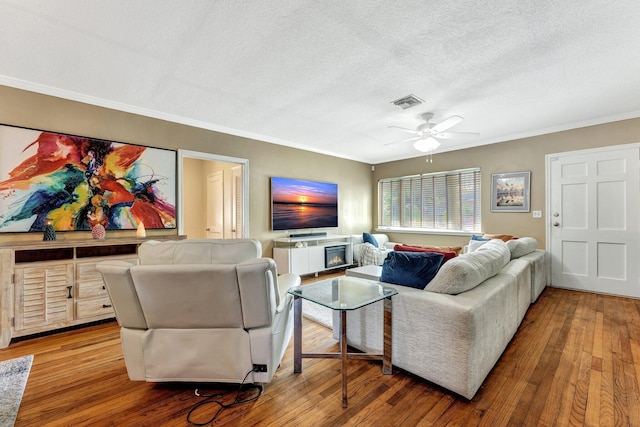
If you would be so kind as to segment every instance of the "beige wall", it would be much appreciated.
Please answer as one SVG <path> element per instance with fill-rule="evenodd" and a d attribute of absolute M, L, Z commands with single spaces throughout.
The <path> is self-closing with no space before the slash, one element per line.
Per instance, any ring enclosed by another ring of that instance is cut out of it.
<path fill-rule="evenodd" d="M 350 234 L 370 230 L 377 222 L 377 208 L 374 204 L 377 180 L 381 178 L 450 170 L 471 167 L 480 167 L 482 171 L 482 227 L 485 232 L 532 236 L 538 239 L 541 247 L 545 246 L 545 219 L 533 219 L 530 213 L 492 213 L 489 206 L 491 174 L 518 171 L 531 171 L 531 210 L 545 210 L 545 154 L 640 142 L 640 119 L 634 119 L 435 155 L 432 163 L 427 164 L 424 157 L 376 165 L 375 172 L 371 172 L 370 165 L 178 124 L 0 86 L 0 123 L 68 133 L 170 149 L 184 149 L 241 158 L 249 159 L 249 236 L 261 240 L 265 255 L 271 255 L 272 238 L 284 237 L 285 233 L 270 232 L 269 207 L 269 177 L 279 176 L 335 182 L 339 184 L 340 228 L 328 230 L 332 233 Z M 465 244 L 469 237 L 390 233 L 391 240 L 406 243 L 439 244 Z M 0 242 L 22 239 L 41 240 L 39 235 L 0 234 Z M 70 233 L 69 238 L 90 238 L 90 233 Z M 148 230 L 148 235 L 167 232 Z M 130 235 L 127 231 L 111 235 Z"/>
<path fill-rule="evenodd" d="M 249 236 L 261 240 L 264 254 L 271 256 L 272 238 L 285 237 L 285 233 L 270 232 L 270 212 L 269 177 L 276 176 L 336 182 L 339 186 L 339 229 L 328 229 L 330 233 L 350 234 L 370 230 L 372 226 L 371 173 L 370 166 L 366 164 L 220 133 L 165 121 L 117 111 L 7 87 L 0 85 L 0 123 L 138 144 L 169 149 L 184 149 L 241 158 L 249 160 Z M 0 242 L 19 240 L 41 240 L 42 235 L 32 234 L 0 234 Z M 58 233 L 59 238 L 90 238 L 90 232 Z M 112 236 L 132 236 L 134 231 L 108 233 Z M 164 231 L 148 230 L 148 236 L 168 233 Z"/>
<path fill-rule="evenodd" d="M 539 242 L 539 247 L 545 248 L 545 155 L 591 148 L 640 142 L 640 119 L 633 119 L 512 141 L 475 148 L 433 155 L 433 163 L 426 163 L 423 157 L 377 165 L 374 175 L 375 182 L 383 178 L 452 170 L 471 167 L 480 167 L 482 175 L 482 232 L 535 237 Z M 531 213 L 490 212 L 491 174 L 518 171 L 531 171 L 531 210 L 543 210 L 543 219 L 533 219 Z M 469 241 L 469 236 L 457 237 L 438 235 L 427 235 L 390 233 L 391 240 L 405 243 L 424 244 L 463 244 Z M 377 224 L 378 206 L 374 206 L 373 224 Z"/>

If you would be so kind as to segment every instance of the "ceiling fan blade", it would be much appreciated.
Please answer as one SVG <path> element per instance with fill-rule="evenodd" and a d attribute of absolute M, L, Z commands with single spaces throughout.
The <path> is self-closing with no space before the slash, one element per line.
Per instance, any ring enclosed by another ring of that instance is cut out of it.
<path fill-rule="evenodd" d="M 433 126 L 431 129 L 432 134 L 442 132 L 458 124 L 464 120 L 462 117 L 454 115 L 447 118 Z"/>
<path fill-rule="evenodd" d="M 480 135 L 479 133 L 467 132 L 441 132 L 434 135 L 433 136 L 438 138 L 449 139 L 461 139 L 472 138 L 476 137 Z"/>
<path fill-rule="evenodd" d="M 416 133 L 418 132 L 414 129 L 410 129 L 402 127 L 396 126 L 388 126 L 388 128 L 394 128 L 402 130 L 406 132 L 412 133 Z"/>
<path fill-rule="evenodd" d="M 413 137 L 412 137 L 384 144 L 386 146 L 398 143 L 407 142 L 417 140 L 421 138 L 421 136 L 415 136 Z"/>

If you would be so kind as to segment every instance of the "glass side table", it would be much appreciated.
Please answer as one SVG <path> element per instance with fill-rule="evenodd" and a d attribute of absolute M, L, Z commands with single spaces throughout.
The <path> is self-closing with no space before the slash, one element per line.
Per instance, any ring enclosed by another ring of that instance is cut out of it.
<path fill-rule="evenodd" d="M 396 290 L 371 281 L 350 277 L 340 277 L 291 288 L 288 292 L 294 296 L 294 372 L 299 374 L 302 370 L 302 358 L 335 358 L 341 360 L 342 385 L 342 406 L 347 408 L 347 359 L 382 360 L 382 372 L 387 375 L 392 374 L 392 306 L 391 297 L 397 294 Z M 334 353 L 302 353 L 302 298 L 340 312 L 340 352 Z M 355 310 L 384 299 L 384 333 L 383 354 L 361 353 L 347 353 L 347 311 Z"/>

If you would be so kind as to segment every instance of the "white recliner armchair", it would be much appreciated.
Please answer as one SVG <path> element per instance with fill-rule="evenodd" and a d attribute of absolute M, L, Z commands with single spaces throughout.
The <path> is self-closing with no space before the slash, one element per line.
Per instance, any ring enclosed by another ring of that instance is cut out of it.
<path fill-rule="evenodd" d="M 152 382 L 175 381 L 193 382 L 262 383 L 270 381 L 279 365 L 293 331 L 292 297 L 287 293 L 288 287 L 300 285 L 300 277 L 291 273 L 277 277 L 275 262 L 269 258 L 262 258 L 261 242 L 251 239 L 206 239 L 158 242 L 150 241 L 141 244 L 138 250 L 139 265 L 123 261 L 107 261 L 99 263 L 97 268 L 102 274 L 120 326 L 123 351 L 128 375 L 131 380 Z"/>

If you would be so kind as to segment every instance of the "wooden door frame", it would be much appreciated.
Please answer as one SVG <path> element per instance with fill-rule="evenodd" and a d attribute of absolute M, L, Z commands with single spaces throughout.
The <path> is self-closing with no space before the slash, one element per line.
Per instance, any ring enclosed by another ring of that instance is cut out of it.
<path fill-rule="evenodd" d="M 244 190 L 243 199 L 243 236 L 238 237 L 249 237 L 249 205 L 248 201 L 249 189 L 249 160 L 247 159 L 194 151 L 188 150 L 178 149 L 178 162 L 177 169 L 178 173 L 177 180 L 178 184 L 177 217 L 178 235 L 184 235 L 184 213 L 183 169 L 183 164 L 185 158 L 233 163 L 239 164 L 243 166 L 243 186 Z"/>

